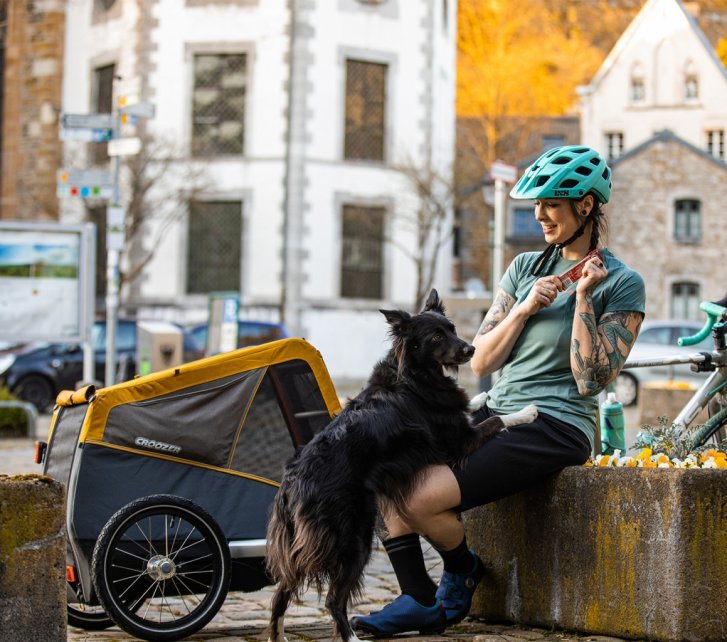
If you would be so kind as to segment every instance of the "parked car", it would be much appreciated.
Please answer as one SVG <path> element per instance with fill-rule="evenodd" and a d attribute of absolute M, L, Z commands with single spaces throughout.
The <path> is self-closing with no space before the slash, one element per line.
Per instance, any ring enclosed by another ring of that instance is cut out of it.
<path fill-rule="evenodd" d="M 283 325 L 279 323 L 245 320 L 240 320 L 238 323 L 238 348 L 247 347 L 285 338 L 289 336 Z M 202 323 L 189 328 L 189 333 L 192 344 L 202 357 L 206 354 L 208 338 L 208 323 Z"/>
<path fill-rule="evenodd" d="M 17 350 L 0 354 L 0 382 L 9 388 L 20 399 L 32 403 L 41 413 L 50 410 L 60 390 L 73 390 L 83 379 L 83 350 L 81 345 L 73 343 L 65 344 L 34 343 Z M 131 379 L 136 373 L 136 349 L 137 335 L 136 320 L 119 319 L 117 323 L 117 363 L 123 363 L 120 380 Z M 94 354 L 96 381 L 103 384 L 105 375 L 106 355 L 106 321 L 95 321 L 92 330 L 92 343 Z M 183 331 L 183 346 L 185 361 L 201 357 L 189 332 Z"/>
<path fill-rule="evenodd" d="M 713 339 L 709 336 L 698 344 L 691 346 L 681 347 L 676 344 L 680 337 L 694 335 L 702 328 L 703 324 L 697 321 L 655 320 L 644 322 L 639 335 L 627 360 L 645 359 L 675 355 L 687 355 L 713 349 Z M 625 369 L 618 376 L 615 383 L 617 399 L 625 406 L 632 405 L 637 402 L 641 386 L 645 383 L 652 381 L 676 380 L 699 383 L 709 374 L 692 372 L 689 364 L 661 366 Z"/>

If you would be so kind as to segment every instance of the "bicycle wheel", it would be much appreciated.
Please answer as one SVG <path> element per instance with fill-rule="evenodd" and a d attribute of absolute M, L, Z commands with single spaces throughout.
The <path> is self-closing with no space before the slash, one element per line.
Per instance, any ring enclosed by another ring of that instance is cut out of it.
<path fill-rule="evenodd" d="M 92 560 L 92 577 L 101 604 L 118 626 L 134 636 L 154 642 L 176 640 L 189 636 L 207 624 L 219 610 L 226 596 L 230 580 L 230 554 L 226 539 L 219 526 L 209 514 L 190 500 L 170 495 L 153 495 L 129 503 L 112 516 L 99 534 Z"/>
<path fill-rule="evenodd" d="M 114 625 L 114 622 L 100 606 L 90 606 L 79 603 L 67 603 L 68 624 L 75 627 L 90 631 L 94 631 L 103 630 Z"/>

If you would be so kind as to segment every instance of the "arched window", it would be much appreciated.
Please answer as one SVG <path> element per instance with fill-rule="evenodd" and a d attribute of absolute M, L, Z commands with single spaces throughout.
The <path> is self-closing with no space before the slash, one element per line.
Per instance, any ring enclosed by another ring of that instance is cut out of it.
<path fill-rule="evenodd" d="M 699 310 L 700 299 L 700 286 L 696 282 L 674 282 L 671 287 L 671 316 L 673 319 L 692 320 L 701 320 L 701 314 Z"/>
<path fill-rule="evenodd" d="M 694 199 L 679 199 L 675 201 L 674 216 L 674 237 L 676 241 L 688 243 L 694 243 L 701 240 L 701 201 Z"/>
<path fill-rule="evenodd" d="M 645 86 L 644 77 L 641 64 L 637 62 L 632 66 L 630 81 L 630 99 L 632 103 L 642 103 L 645 99 Z"/>
<path fill-rule="evenodd" d="M 691 60 L 686 63 L 684 74 L 684 99 L 688 102 L 697 100 L 699 97 L 699 79 L 696 68 L 693 62 Z"/>

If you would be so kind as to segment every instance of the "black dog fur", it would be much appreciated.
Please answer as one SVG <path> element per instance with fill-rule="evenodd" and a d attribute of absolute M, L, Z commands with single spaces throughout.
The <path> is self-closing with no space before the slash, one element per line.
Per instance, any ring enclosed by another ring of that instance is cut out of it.
<path fill-rule="evenodd" d="M 350 599 L 361 594 L 363 572 L 372 550 L 378 498 L 385 498 L 402 511 L 424 468 L 433 464 L 456 463 L 508 424 L 500 416 L 491 418 L 474 427 L 470 423 L 467 394 L 446 371 L 470 360 L 475 347 L 457 337 L 453 324 L 447 318 L 436 290 L 432 290 L 422 312 L 413 316 L 403 311 L 381 310 L 388 322 L 393 340 L 391 351 L 376 365 L 365 389 L 347 404 L 344 410 L 288 463 L 275 500 L 267 535 L 267 566 L 272 578 L 279 583 L 272 602 L 270 640 L 283 641 L 283 618 L 289 604 L 312 584 L 321 593 L 325 584 L 328 588 L 326 605 L 344 642 L 357 639 L 348 622 L 347 609 Z"/>

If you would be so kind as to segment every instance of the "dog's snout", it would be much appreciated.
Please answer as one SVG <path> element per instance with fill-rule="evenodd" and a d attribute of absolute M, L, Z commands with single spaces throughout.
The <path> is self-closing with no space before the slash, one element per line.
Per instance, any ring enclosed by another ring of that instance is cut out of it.
<path fill-rule="evenodd" d="M 465 344 L 463 348 L 463 352 L 466 357 L 470 358 L 474 355 L 475 351 L 475 347 L 474 346 L 469 344 Z"/>

